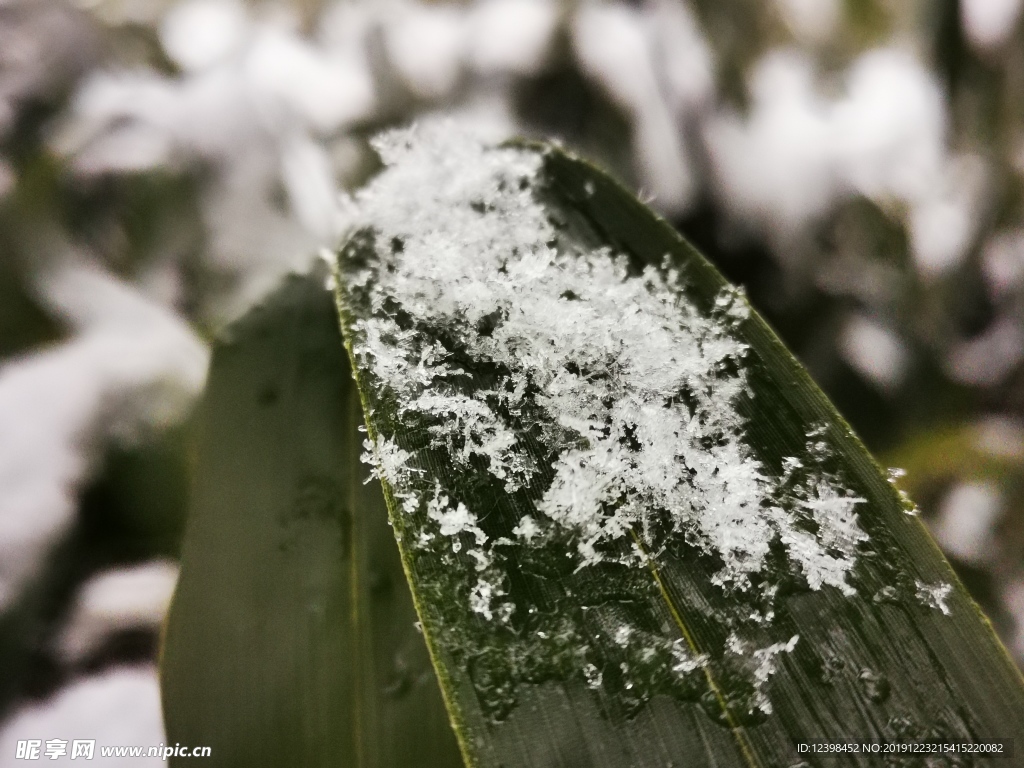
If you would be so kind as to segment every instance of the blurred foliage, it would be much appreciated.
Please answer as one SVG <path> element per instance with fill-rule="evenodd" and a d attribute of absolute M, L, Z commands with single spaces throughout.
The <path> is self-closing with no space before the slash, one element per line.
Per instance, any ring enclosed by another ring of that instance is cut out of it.
<path fill-rule="evenodd" d="M 280 288 L 228 329 L 215 348 L 208 389 L 202 405 L 198 463 L 181 577 L 165 632 L 160 674 L 169 741 L 211 746 L 213 764 L 227 766 L 411 766 L 455 768 L 461 761 L 416 617 L 381 490 L 357 458 L 362 449 L 362 412 L 343 347 L 332 297 L 324 288 L 325 270 L 302 277 L 289 276 Z"/>

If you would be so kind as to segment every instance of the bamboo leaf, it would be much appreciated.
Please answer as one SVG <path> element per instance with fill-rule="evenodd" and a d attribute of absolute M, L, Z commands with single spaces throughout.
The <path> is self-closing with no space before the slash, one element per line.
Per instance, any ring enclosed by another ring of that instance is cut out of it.
<path fill-rule="evenodd" d="M 817 387 L 740 294 L 670 228 L 606 175 L 557 149 L 524 144 L 490 148 L 430 126 L 386 136 L 378 143 L 387 169 L 354 200 L 352 232 L 339 254 L 336 279 L 342 328 L 357 376 L 369 430 L 368 454 L 377 470 L 438 676 L 468 766 L 502 766 L 788 766 L 828 762 L 796 751 L 795 743 L 817 739 L 977 741 L 1023 737 L 1024 688 L 1019 674 L 913 512 Z M 945 757 L 941 764 L 985 764 L 985 758 Z M 878 765 L 882 758 L 860 756 L 850 764 Z"/>
<path fill-rule="evenodd" d="M 367 485 L 358 459 L 362 416 L 343 350 L 332 302 L 322 275 L 289 279 L 281 289 L 234 327 L 216 348 L 201 416 L 202 432 L 191 514 L 183 546 L 181 576 L 168 622 L 161 663 L 168 742 L 212 747 L 207 764 L 221 766 L 345 766 L 454 768 L 460 761 L 422 638 L 414 629 L 415 616 L 378 483 Z"/>

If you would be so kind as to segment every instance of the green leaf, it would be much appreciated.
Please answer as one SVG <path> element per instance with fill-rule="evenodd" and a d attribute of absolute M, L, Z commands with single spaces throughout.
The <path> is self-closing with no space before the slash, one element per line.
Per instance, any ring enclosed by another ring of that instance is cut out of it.
<path fill-rule="evenodd" d="M 378 483 L 368 484 L 359 461 L 361 412 L 342 347 L 333 303 L 321 276 L 290 277 L 283 287 L 233 327 L 215 348 L 207 393 L 199 416 L 202 430 L 191 514 L 183 545 L 181 576 L 167 626 L 161 665 L 168 743 L 212 748 L 204 764 L 223 766 L 338 766 L 454 768 L 460 761 L 422 638 L 413 627 L 416 619 Z"/>
<path fill-rule="evenodd" d="M 427 129 L 388 136 L 380 144 L 387 169 L 356 200 L 353 231 L 339 255 L 336 279 L 343 330 L 364 404 L 372 451 L 424 631 L 466 762 L 473 767 L 780 766 L 830 763 L 797 751 L 795 743 L 817 739 L 974 741 L 1023 738 L 1024 689 L 1020 674 L 904 499 L 770 328 L 676 232 L 603 173 L 557 149 L 519 144 L 489 149 Z M 943 758 L 945 764 L 970 764 L 969 758 Z"/>

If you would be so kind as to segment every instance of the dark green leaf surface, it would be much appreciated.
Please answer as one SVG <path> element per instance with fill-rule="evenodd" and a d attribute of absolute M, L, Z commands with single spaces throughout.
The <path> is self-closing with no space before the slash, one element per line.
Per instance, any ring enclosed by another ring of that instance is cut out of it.
<path fill-rule="evenodd" d="M 333 303 L 321 277 L 290 278 L 280 290 L 233 327 L 216 348 L 201 417 L 202 435 L 190 518 L 183 546 L 181 577 L 167 625 L 161 668 L 168 743 L 211 746 L 210 766 L 351 766 L 355 768 L 453 768 L 461 762 L 414 613 L 378 483 L 364 484 L 365 468 L 359 462 L 362 415 L 341 342 Z"/>
<path fill-rule="evenodd" d="M 818 739 L 944 740 L 1014 739 L 1024 749 L 1024 688 L 1017 670 L 911 510 L 817 387 L 761 319 L 751 315 L 735 332 L 747 345 L 747 391 L 737 401 L 751 449 L 763 467 L 781 474 L 784 457 L 807 456 L 809 435 L 818 441 L 820 465 L 864 501 L 856 509 L 867 540 L 859 544 L 848 595 L 830 585 L 814 591 L 781 551 L 773 550 L 767 577 L 778 589 L 769 599 L 715 584 L 722 562 L 679 535 L 652 554 L 646 569 L 606 562 L 575 569 L 567 556 L 577 544 L 570 535 L 538 546 L 508 545 L 500 585 L 512 613 L 504 622 L 469 609 L 479 566 L 468 553 L 472 540 L 453 553 L 422 505 L 403 508 L 402 499 L 428 498 L 437 486 L 476 514 L 488 541 L 509 540 L 552 480 L 552 455 L 537 441 L 523 435 L 541 472 L 530 487 L 509 492 L 480 461 L 469 466 L 429 437 L 436 424 L 401 411 L 400 400 L 360 354 L 362 321 L 385 314 L 403 324 L 402 333 L 427 335 L 460 366 L 462 394 L 495 386 L 495 369 L 460 353 L 441 329 L 407 318 L 401 306 L 373 306 L 356 276 L 377 258 L 375 232 L 361 230 L 342 249 L 339 260 L 339 303 L 346 342 L 355 362 L 371 438 L 408 454 L 407 487 L 383 484 L 416 602 L 467 764 L 489 768 L 674 768 L 833 765 L 837 762 L 796 752 L 796 742 Z M 684 299 L 707 315 L 726 284 L 719 274 L 669 227 L 603 173 L 556 150 L 532 148 L 544 156 L 537 196 L 556 225 L 560 242 L 626 254 L 635 271 L 667 262 L 684 276 Z M 949 756 L 938 758 L 845 757 L 843 765 L 1006 765 L 1024 762 Z M 776 647 L 774 672 L 759 677 L 754 650 L 784 643 L 798 637 L 785 651 Z M 679 647 L 706 663 L 674 672 Z M 951 585 L 944 607 L 928 599 L 927 586 Z M 616 627 L 629 626 L 634 641 L 616 641 Z M 730 650 L 730 636 L 741 638 L 745 651 Z M 769 609 L 775 613 L 769 621 L 750 618 Z"/>

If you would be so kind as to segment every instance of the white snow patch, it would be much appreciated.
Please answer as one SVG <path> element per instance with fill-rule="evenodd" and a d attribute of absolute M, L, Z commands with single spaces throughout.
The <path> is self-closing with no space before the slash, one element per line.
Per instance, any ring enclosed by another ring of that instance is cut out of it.
<path fill-rule="evenodd" d="M 401 448 L 391 440 L 378 438 L 376 442 L 365 440 L 363 444 L 364 452 L 360 457 L 363 462 L 371 466 L 373 477 L 384 480 L 393 486 L 401 485 L 411 472 L 418 471 L 411 468 L 408 464 L 411 454 Z"/>
<path fill-rule="evenodd" d="M 390 60 L 406 84 L 417 96 L 427 99 L 441 99 L 454 89 L 459 79 L 468 48 L 470 28 L 464 11 L 455 5 L 408 2 L 395 7 L 393 17 L 384 29 L 384 38 Z"/>
<path fill-rule="evenodd" d="M 725 114 L 708 121 L 705 132 L 718 185 L 726 203 L 739 216 L 763 226 L 784 245 L 808 223 L 851 195 L 862 194 L 889 208 L 896 201 L 907 206 L 912 251 L 919 269 L 928 278 L 960 265 L 972 240 L 988 180 L 983 163 L 971 155 L 951 156 L 946 149 L 947 118 L 941 88 L 934 75 L 912 54 L 897 48 L 882 48 L 866 52 L 856 59 L 843 77 L 844 93 L 828 99 L 816 83 L 816 66 L 807 53 L 791 49 L 772 50 L 754 68 L 749 81 L 751 108 L 747 117 Z"/>
<path fill-rule="evenodd" d="M 983 50 L 997 48 L 1011 38 L 1018 24 L 1024 4 L 1021 0 L 963 0 L 959 3 L 961 20 L 969 41 L 977 48 Z"/>
<path fill-rule="evenodd" d="M 945 274 L 962 263 L 975 236 L 985 200 L 988 175 L 984 162 L 976 155 L 964 154 L 946 162 L 934 181 L 935 186 L 925 194 L 915 198 L 909 217 L 909 233 L 915 262 L 919 272 L 926 278 Z"/>
<path fill-rule="evenodd" d="M 301 132 L 297 132 L 282 144 L 281 176 L 295 215 L 307 230 L 315 234 L 321 242 L 334 242 L 341 233 L 343 222 L 343 213 L 339 206 L 339 192 L 329 156 L 323 146 Z"/>
<path fill-rule="evenodd" d="M 947 604 L 948 599 L 952 592 L 953 586 L 948 583 L 942 582 L 934 584 L 929 584 L 918 580 L 915 582 L 917 590 L 917 598 L 927 607 L 939 610 L 946 616 L 951 615 L 951 611 Z"/>
<path fill-rule="evenodd" d="M 175 423 L 183 417 L 204 385 L 208 356 L 206 347 L 179 318 L 95 265 L 71 262 L 42 280 L 46 300 L 76 328 L 75 336 L 53 348 L 7 362 L 0 370 L 0 609 L 9 603 L 51 545 L 70 525 L 75 511 L 77 488 L 91 473 L 100 450 L 111 438 L 130 442 L 146 431 Z"/>
<path fill-rule="evenodd" d="M 533 518 L 529 516 L 524 516 L 516 527 L 512 531 L 513 534 L 522 539 L 528 544 L 537 536 L 541 533 L 541 529 Z"/>
<path fill-rule="evenodd" d="M 845 574 L 853 567 L 857 545 L 869 538 L 859 526 L 854 508 L 866 500 L 839 491 L 829 479 L 818 477 L 810 482 L 806 497 L 800 505 L 810 513 L 818 528 L 817 536 L 812 536 L 805 531 L 785 528 L 781 532 L 781 540 L 788 546 L 791 557 L 800 563 L 811 588 L 816 590 L 826 583 L 840 588 L 845 594 L 852 594 L 853 590 L 845 581 Z M 785 513 L 778 509 L 777 514 L 781 518 Z"/>
<path fill-rule="evenodd" d="M 448 497 L 439 492 L 428 504 L 427 511 L 428 517 L 439 523 L 441 534 L 453 539 L 452 544 L 453 550 L 458 551 L 462 545 L 456 537 L 461 533 L 469 533 L 473 535 L 477 544 L 482 544 L 487 540 L 487 536 L 477 525 L 477 517 L 467 509 L 463 503 L 459 502 L 455 508 L 450 507 Z"/>
<path fill-rule="evenodd" d="M 973 442 L 976 449 L 994 457 L 1005 459 L 1024 459 L 1024 422 L 1014 418 L 1003 416 L 990 416 L 977 423 L 973 429 Z"/>
<path fill-rule="evenodd" d="M 797 39 L 803 42 L 818 43 L 826 41 L 834 35 L 840 23 L 843 9 L 840 0 L 775 0 L 775 4 L 784 22 Z"/>
<path fill-rule="evenodd" d="M 699 111 L 712 102 L 715 90 L 715 75 L 712 51 L 689 4 L 667 0 L 657 0 L 646 6 L 646 30 L 651 39 L 656 68 L 664 80 L 664 86 L 669 103 L 681 124 L 690 117 L 692 111 Z"/>
<path fill-rule="evenodd" d="M 1024 357 L 1024 331 L 1018 318 L 1010 312 L 1000 317 L 981 335 L 958 343 L 949 352 L 945 367 L 949 376 L 958 382 L 980 387 L 993 386 L 1003 381 L 1013 372 Z"/>
<path fill-rule="evenodd" d="M 861 314 L 856 314 L 845 324 L 839 340 L 840 348 L 846 361 L 867 379 L 885 392 L 892 392 L 903 382 L 909 362 L 909 352 L 905 343 L 895 332 L 878 322 Z"/>
<path fill-rule="evenodd" d="M 323 50 L 289 31 L 268 25 L 259 30 L 241 60 L 243 80 L 234 85 L 258 102 L 259 117 L 271 124 L 289 126 L 289 119 L 295 116 L 320 132 L 327 133 L 339 130 L 371 114 L 376 105 L 376 95 L 370 66 L 363 49 Z"/>
<path fill-rule="evenodd" d="M 492 602 L 495 595 L 495 589 L 493 585 L 484 579 L 479 579 L 477 583 L 472 590 L 470 596 L 470 606 L 471 610 L 489 620 L 493 618 Z"/>
<path fill-rule="evenodd" d="M 509 73 L 524 76 L 535 75 L 544 65 L 558 23 L 558 6 L 551 0 L 485 0 L 474 5 L 470 12 L 469 25 L 468 58 L 474 68 L 482 74 Z"/>
<path fill-rule="evenodd" d="M 364 150 L 345 130 L 371 116 L 377 107 L 377 91 L 366 46 L 384 11 L 359 3 L 333 4 L 315 38 L 303 34 L 291 13 L 266 9 L 252 12 L 237 0 L 193 0 L 171 7 L 159 31 L 166 53 L 184 69 L 175 76 L 138 65 L 98 70 L 84 78 L 49 142 L 76 174 L 88 176 L 151 171 L 160 168 L 188 172 L 202 170 L 199 206 L 206 233 L 204 255 L 207 267 L 229 279 L 211 293 L 200 309 L 204 320 L 219 328 L 269 292 L 287 271 L 306 268 L 309 254 L 320 245 L 336 243 L 335 175 L 350 182 Z M 292 211 L 282 211 L 275 201 L 283 183 Z M 325 137 L 334 137 L 330 151 L 324 150 Z"/>
<path fill-rule="evenodd" d="M 65 661 L 70 664 L 81 662 L 98 649 L 106 639 L 118 632 L 136 628 L 158 630 L 168 610 L 178 576 L 177 564 L 167 560 L 156 560 L 136 566 L 102 572 L 94 576 L 81 587 L 71 614 L 60 636 L 57 647 Z"/>
<path fill-rule="evenodd" d="M 993 558 L 996 552 L 995 526 L 1002 511 L 1003 503 L 1002 493 L 993 482 L 958 483 L 945 496 L 940 506 L 937 518 L 931 527 L 937 541 L 946 553 L 973 565 L 983 566 Z"/>
<path fill-rule="evenodd" d="M 807 56 L 787 50 L 770 53 L 756 65 L 750 80 L 751 108 L 746 120 L 725 113 L 709 121 L 706 135 L 717 182 L 729 207 L 742 216 L 788 234 L 796 230 L 808 219 L 821 213 L 830 205 L 838 182 L 836 151 L 832 147 L 834 132 L 830 124 L 828 105 L 814 93 L 814 69 Z"/>
<path fill-rule="evenodd" d="M 583 70 L 601 84 L 633 121 L 635 162 L 644 187 L 661 210 L 676 214 L 687 207 L 694 193 L 695 178 L 683 139 L 683 134 L 672 108 L 691 99 L 700 99 L 704 86 L 696 83 L 710 72 L 710 58 L 701 55 L 705 49 L 698 45 L 687 47 L 688 42 L 699 40 L 696 27 L 682 10 L 671 11 L 663 4 L 653 4 L 654 11 L 635 9 L 620 2 L 602 5 L 585 5 L 572 17 L 571 36 L 574 50 Z M 669 96 L 660 85 L 660 68 L 663 62 L 668 64 L 669 80 L 677 105 L 670 105 Z"/>
<path fill-rule="evenodd" d="M 985 244 L 982 251 L 982 270 L 994 299 L 998 300 L 1011 296 L 1024 282 L 1024 228 L 1016 228 L 995 234 Z"/>
<path fill-rule="evenodd" d="M 31 739 L 43 740 L 41 756 L 47 765 L 81 765 L 83 760 L 71 758 L 71 748 L 73 740 L 95 740 L 94 758 L 85 764 L 97 768 L 115 768 L 126 764 L 124 757 L 102 757 L 99 746 L 124 745 L 157 745 L 165 742 L 161 711 L 159 684 L 155 666 L 116 668 L 98 675 L 74 682 L 46 701 L 29 706 L 15 713 L 0 732 L 0 768 L 16 768 L 25 764 L 24 760 L 16 758 L 17 741 Z M 45 753 L 46 741 L 53 739 L 66 741 L 67 753 L 55 759 L 48 759 Z M 132 764 L 138 766 L 166 766 L 161 757 L 140 757 Z"/>
<path fill-rule="evenodd" d="M 187 0 L 172 6 L 159 28 L 160 41 L 171 60 L 184 70 L 193 71 L 205 69 L 222 61 L 236 52 L 241 46 L 249 29 L 249 21 L 244 8 L 238 0 Z"/>

